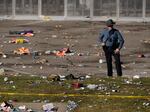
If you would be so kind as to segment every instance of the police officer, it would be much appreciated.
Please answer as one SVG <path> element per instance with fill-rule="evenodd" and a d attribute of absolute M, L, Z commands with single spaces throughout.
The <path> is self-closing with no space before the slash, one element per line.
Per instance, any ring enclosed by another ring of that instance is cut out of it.
<path fill-rule="evenodd" d="M 122 76 L 122 69 L 120 59 L 120 51 L 124 43 L 124 40 L 121 34 L 118 30 L 113 27 L 115 23 L 112 19 L 110 19 L 106 21 L 106 25 L 107 27 L 101 32 L 99 36 L 99 40 L 102 44 L 103 49 L 105 54 L 107 65 L 107 75 L 109 76 L 113 76 L 112 63 L 112 56 L 114 56 L 116 68 L 117 74 L 118 76 Z"/>

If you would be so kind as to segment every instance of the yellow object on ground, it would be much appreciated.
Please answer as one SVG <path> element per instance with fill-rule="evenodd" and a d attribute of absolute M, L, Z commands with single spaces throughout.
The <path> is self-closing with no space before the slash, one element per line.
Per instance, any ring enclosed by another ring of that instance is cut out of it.
<path fill-rule="evenodd" d="M 16 39 L 16 43 L 25 43 L 25 40 L 23 39 Z"/>
<path fill-rule="evenodd" d="M 14 43 L 19 44 L 28 43 L 29 41 L 30 40 L 19 38 L 17 39 L 13 39 L 10 41 L 8 42 L 10 43 Z"/>

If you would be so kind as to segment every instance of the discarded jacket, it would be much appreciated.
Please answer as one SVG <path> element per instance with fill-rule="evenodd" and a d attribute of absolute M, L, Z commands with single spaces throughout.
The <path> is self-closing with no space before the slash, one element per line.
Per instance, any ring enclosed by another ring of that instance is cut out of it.
<path fill-rule="evenodd" d="M 21 35 L 29 33 L 32 33 L 33 35 L 34 31 L 32 30 L 24 30 L 20 31 L 9 31 L 9 34 L 16 34 Z"/>

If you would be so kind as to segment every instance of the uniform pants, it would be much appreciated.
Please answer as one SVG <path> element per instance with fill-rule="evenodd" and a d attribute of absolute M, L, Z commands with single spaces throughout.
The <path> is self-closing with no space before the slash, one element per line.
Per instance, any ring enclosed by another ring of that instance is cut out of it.
<path fill-rule="evenodd" d="M 113 76 L 112 63 L 112 55 L 114 57 L 115 61 L 116 68 L 117 74 L 118 76 L 122 76 L 122 69 L 120 59 L 120 54 L 119 53 L 115 53 L 113 49 L 110 47 L 108 47 L 104 46 L 103 49 L 105 53 L 106 60 L 107 64 L 107 75 L 109 76 Z"/>

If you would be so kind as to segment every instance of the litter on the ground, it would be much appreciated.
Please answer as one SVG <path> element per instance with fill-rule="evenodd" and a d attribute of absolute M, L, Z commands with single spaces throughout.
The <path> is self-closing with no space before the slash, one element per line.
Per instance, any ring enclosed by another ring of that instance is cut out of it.
<path fill-rule="evenodd" d="M 37 51 L 33 51 L 32 54 L 32 59 L 37 59 L 35 58 L 41 54 Z"/>
<path fill-rule="evenodd" d="M 141 77 L 139 75 L 135 75 L 134 74 L 133 79 L 139 79 Z"/>
<path fill-rule="evenodd" d="M 144 58 L 146 56 L 143 54 L 138 54 L 138 58 Z"/>
<path fill-rule="evenodd" d="M 45 54 L 48 55 L 54 55 L 59 57 L 70 56 L 74 55 L 76 53 L 74 53 L 68 48 L 64 48 L 60 50 L 55 50 L 51 51 L 49 50 L 45 51 Z"/>
<path fill-rule="evenodd" d="M 9 31 L 9 34 L 16 34 L 21 35 L 29 33 L 34 33 L 34 31 L 32 30 L 21 30 L 19 31 Z"/>
<path fill-rule="evenodd" d="M 6 101 L 2 103 L 0 109 L 1 110 L 4 112 L 12 112 L 13 106 L 13 105 L 8 103 L 8 101 L 7 103 Z"/>
<path fill-rule="evenodd" d="M 150 40 L 141 40 L 141 43 L 145 44 L 149 44 L 150 46 Z"/>
<path fill-rule="evenodd" d="M 4 77 L 4 82 L 7 82 L 8 81 L 8 77 Z"/>
<path fill-rule="evenodd" d="M 90 84 L 86 86 L 88 87 L 87 88 L 91 90 L 93 90 L 97 88 L 99 86 L 94 84 Z"/>
<path fill-rule="evenodd" d="M 57 112 L 58 109 L 59 108 L 55 107 L 53 103 L 49 103 L 42 106 L 42 107 L 44 111 L 45 112 Z"/>
<path fill-rule="evenodd" d="M 17 107 L 21 110 L 26 110 L 26 106 L 24 105 Z"/>
<path fill-rule="evenodd" d="M 30 54 L 30 52 L 28 48 L 22 47 L 16 50 L 14 50 L 14 54 L 25 55 L 26 54 Z"/>
<path fill-rule="evenodd" d="M 82 83 L 76 82 L 74 83 L 72 83 L 72 87 L 76 89 L 79 88 L 84 87 Z"/>
<path fill-rule="evenodd" d="M 0 75 L 5 75 L 5 71 L 2 67 L 0 70 Z"/>
<path fill-rule="evenodd" d="M 28 39 L 16 38 L 13 39 L 8 42 L 11 43 L 19 44 L 28 43 L 30 41 Z"/>
<path fill-rule="evenodd" d="M 9 31 L 9 34 L 12 35 L 18 35 L 26 37 L 33 37 L 34 35 L 34 31 L 32 30 L 24 30 L 20 31 Z"/>
<path fill-rule="evenodd" d="M 99 59 L 99 63 L 101 64 L 107 62 L 105 60 L 101 59 Z"/>
<path fill-rule="evenodd" d="M 62 57 L 66 55 L 71 55 L 72 54 L 73 55 L 69 48 L 63 48 L 63 49 L 55 52 L 54 54 L 57 56 Z"/>
<path fill-rule="evenodd" d="M 48 60 L 46 59 L 39 59 L 41 60 L 37 60 L 36 63 L 39 64 L 44 64 L 48 62 Z"/>
<path fill-rule="evenodd" d="M 2 55 L 3 58 L 7 58 L 7 55 L 5 54 Z"/>
<path fill-rule="evenodd" d="M 28 37 L 33 37 L 35 35 L 32 33 L 25 33 L 27 34 L 23 34 L 23 36 Z"/>
<path fill-rule="evenodd" d="M 76 102 L 72 101 L 69 100 L 67 106 L 67 111 L 65 112 L 69 112 L 72 111 L 78 107 L 76 106 L 78 106 Z"/>

